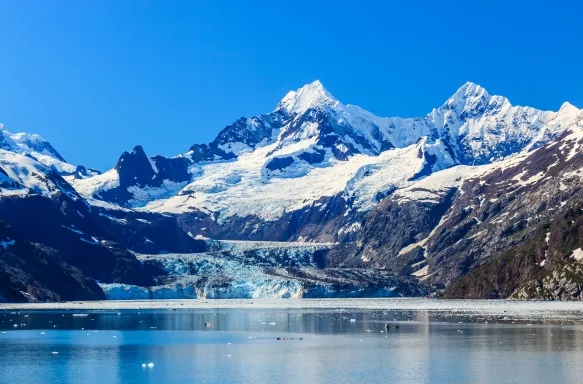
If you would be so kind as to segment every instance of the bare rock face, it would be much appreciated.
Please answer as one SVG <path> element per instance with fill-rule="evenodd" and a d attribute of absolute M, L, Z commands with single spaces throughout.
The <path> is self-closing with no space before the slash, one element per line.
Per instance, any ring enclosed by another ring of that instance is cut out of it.
<path fill-rule="evenodd" d="M 536 240 L 532 240 L 525 244 L 508 250 L 479 266 L 474 268 L 446 288 L 441 297 L 450 299 L 459 298 L 478 299 L 483 298 L 496 299 L 509 297 L 521 285 L 533 278 L 537 273 L 541 271 L 539 246 L 540 246 L 540 236 Z"/>
<path fill-rule="evenodd" d="M 549 273 L 545 277 L 532 280 L 524 284 L 513 293 L 509 298 L 520 300 L 583 300 L 583 266 L 579 263 L 573 263 L 563 265 Z"/>
<path fill-rule="evenodd" d="M 424 240 L 428 237 L 443 215 L 451 206 L 456 190 L 453 188 L 440 195 L 438 201 L 400 201 L 397 197 L 389 196 L 363 219 L 361 235 L 359 239 L 361 246 L 359 253 L 364 265 L 372 267 L 388 269 L 402 274 L 408 271 L 407 266 L 425 259 Z M 409 263 L 403 263 L 402 259 L 407 259 Z"/>
<path fill-rule="evenodd" d="M 583 169 L 583 135 L 579 126 L 561 135 L 555 142 L 504 162 L 492 165 L 488 171 L 466 179 L 459 187 L 433 192 L 431 201 L 403 199 L 400 191 L 388 197 L 365 217 L 359 237 L 361 258 L 375 267 L 389 269 L 401 273 L 412 273 L 424 280 L 446 288 L 442 297 L 453 298 L 527 298 L 572 299 L 580 297 L 578 266 L 570 257 L 581 244 L 579 223 L 583 198 L 581 179 Z"/>
<path fill-rule="evenodd" d="M 159 188 L 166 184 L 176 185 L 180 185 L 190 180 L 190 176 L 188 173 L 188 168 L 192 163 L 191 159 L 181 156 L 170 158 L 159 155 L 149 158 L 142 147 L 138 145 L 133 150 L 122 153 L 115 167 L 111 172 L 116 173 L 117 183 L 114 187 L 97 192 L 95 197 L 123 206 L 129 206 L 131 201 L 135 199 L 134 194 L 130 191 L 138 189 L 152 189 Z"/>
<path fill-rule="evenodd" d="M 580 242 L 579 235 L 572 232 L 579 219 L 579 207 L 583 197 L 578 174 L 583 164 L 583 159 L 578 149 L 582 140 L 573 138 L 574 133 L 567 133 L 555 144 L 540 148 L 513 166 L 492 172 L 480 180 L 466 182 L 463 188 L 464 194 L 454 206 L 449 219 L 444 222 L 443 229 L 438 230 L 439 235 L 430 241 L 428 249 L 434 263 L 435 273 L 431 279 L 448 285 L 454 283 L 458 277 L 465 276 L 446 290 L 446 297 L 508 297 L 522 284 L 533 278 L 542 270 L 560 269 L 563 262 Z M 464 218 L 460 207 L 469 207 Z M 458 238 L 457 234 L 465 230 L 466 234 Z M 447 240 L 453 235 L 452 241 Z"/>
<path fill-rule="evenodd" d="M 523 244 L 510 248 L 486 261 L 452 284 L 444 291 L 443 298 L 510 298 L 522 300 L 532 299 L 555 300 L 580 300 L 583 279 L 581 259 L 582 252 L 580 247 L 583 242 L 583 216 L 580 203 L 571 208 L 567 208 L 552 218 L 551 222 L 543 225 Z"/>
<path fill-rule="evenodd" d="M 56 301 L 69 300 L 97 300 L 106 298 L 102 291 L 94 280 L 86 277 L 76 268 L 69 265 L 63 261 L 62 254 L 57 250 L 25 241 L 17 232 L 0 222 L 0 302 Z"/>
<path fill-rule="evenodd" d="M 150 281 L 149 277 L 143 273 L 141 266 L 131 252 L 108 236 L 108 230 L 101 225 L 104 221 L 97 212 L 90 211 L 87 206 L 80 202 L 72 201 L 62 194 L 54 199 L 38 196 L 31 196 L 26 198 L 0 199 L 0 219 L 18 233 L 23 240 L 32 243 L 41 244 L 45 247 L 56 250 L 63 262 L 75 267 L 85 276 L 102 281 L 131 281 L 137 284 Z M 36 216 L 49 219 L 30 219 Z"/>

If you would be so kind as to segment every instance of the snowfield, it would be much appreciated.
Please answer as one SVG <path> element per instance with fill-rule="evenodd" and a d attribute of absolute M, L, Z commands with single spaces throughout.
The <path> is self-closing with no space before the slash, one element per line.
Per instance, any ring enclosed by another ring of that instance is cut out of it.
<path fill-rule="evenodd" d="M 0 149 L 0 196 L 25 196 L 32 193 L 50 197 L 59 192 L 69 194 L 76 199 L 71 192 L 66 189 L 72 189 L 67 183 L 62 180 L 62 183 L 48 176 L 52 172 L 51 168 L 44 165 L 31 157 L 16 153 Z"/>
<path fill-rule="evenodd" d="M 294 177 L 268 177 L 262 174 L 263 167 L 270 152 L 274 156 L 279 155 L 276 143 L 250 152 L 243 153 L 234 161 L 197 164 L 192 167 L 193 174 L 201 175 L 171 199 L 150 202 L 144 209 L 159 212 L 181 213 L 195 208 L 204 211 L 218 213 L 221 219 L 234 216 L 256 215 L 268 221 L 273 221 L 287 212 L 297 210 L 310 205 L 321 198 L 344 194 L 348 198 L 354 198 L 357 209 L 366 210 L 372 208 L 375 194 L 411 184 L 408 180 L 422 168 L 424 160 L 417 157 L 419 146 L 414 145 L 408 148 L 385 151 L 378 156 L 358 154 L 345 161 L 336 160 L 331 154 L 325 162 L 317 167 L 290 170 Z"/>
<path fill-rule="evenodd" d="M 484 88 L 472 83 L 466 83 L 440 107 L 434 109 L 424 118 L 381 118 L 357 106 L 343 104 L 332 96 L 318 80 L 286 95 L 272 113 L 247 119 L 226 129 L 218 136 L 228 138 L 218 144 L 219 149 L 234 156 L 221 157 L 215 154 L 213 158 L 192 162 L 188 169 L 189 182 L 179 183 L 168 180 L 157 186 L 133 186 L 126 189 L 134 196 L 127 204 L 129 208 L 179 214 L 196 210 L 208 213 L 220 224 L 232 216 L 242 217 L 255 216 L 265 221 L 274 221 L 291 212 L 308 207 L 335 196 L 344 197 L 354 212 L 367 212 L 383 197 L 396 190 L 406 198 L 431 198 L 433 191 L 439 192 L 443 187 L 461 184 L 467 177 L 475 177 L 490 170 L 492 164 L 536 148 L 549 141 L 574 124 L 581 115 L 581 111 L 566 102 L 558 112 L 542 111 L 530 107 L 514 106 L 504 97 L 489 95 Z M 119 186 L 117 169 L 97 176 L 72 181 L 76 189 L 86 198 L 99 199 L 99 193 Z M 176 157 L 192 159 L 193 150 Z M 155 173 L 159 171 L 151 159 Z"/>

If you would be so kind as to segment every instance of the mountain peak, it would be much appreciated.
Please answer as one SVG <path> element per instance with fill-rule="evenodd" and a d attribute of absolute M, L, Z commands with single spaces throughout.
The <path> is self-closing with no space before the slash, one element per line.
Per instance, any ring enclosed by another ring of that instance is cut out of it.
<path fill-rule="evenodd" d="M 453 98 L 463 99 L 472 98 L 481 98 L 486 97 L 486 98 L 490 96 L 486 90 L 486 89 L 479 85 L 475 83 L 468 81 L 457 90 L 452 97 Z"/>
<path fill-rule="evenodd" d="M 336 99 L 325 89 L 320 81 L 317 80 L 302 87 L 295 91 L 290 91 L 281 101 L 276 109 L 277 110 L 283 109 L 290 113 L 299 114 L 303 113 L 309 109 L 326 106 L 334 106 L 341 103 Z"/>
<path fill-rule="evenodd" d="M 141 145 L 137 145 L 132 149 L 131 153 L 134 154 L 136 154 L 142 156 L 146 156 L 145 152 L 142 146 Z"/>
<path fill-rule="evenodd" d="M 135 163 L 142 164 L 148 168 L 149 161 L 150 161 L 143 148 L 141 145 L 137 145 L 130 151 L 124 151 L 120 157 L 114 169 L 119 169 L 125 166 L 126 168 L 128 165 L 128 163 Z"/>
<path fill-rule="evenodd" d="M 0 148 L 20 153 L 33 152 L 37 152 L 41 154 L 46 155 L 63 162 L 67 162 L 65 160 L 48 141 L 39 135 L 22 132 L 13 134 L 4 129 L 2 124 L 0 124 Z"/>
<path fill-rule="evenodd" d="M 569 102 L 564 102 L 560 108 L 559 112 L 569 113 L 570 112 L 577 112 L 580 110 Z"/>
<path fill-rule="evenodd" d="M 442 108 L 445 107 L 450 110 L 453 107 L 461 112 L 465 110 L 471 110 L 482 105 L 488 105 L 493 98 L 491 97 L 484 87 L 472 82 L 467 82 L 459 88 L 445 103 Z M 503 102 L 506 98 L 501 98 L 498 102 Z"/>

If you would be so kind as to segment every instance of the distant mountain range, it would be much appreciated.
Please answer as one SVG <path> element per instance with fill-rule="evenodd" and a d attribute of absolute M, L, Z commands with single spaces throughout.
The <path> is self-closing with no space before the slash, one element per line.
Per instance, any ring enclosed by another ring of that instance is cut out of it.
<path fill-rule="evenodd" d="M 147 297 L 287 297 L 411 295 L 432 294 L 448 297 L 502 297 L 560 299 L 583 298 L 581 207 L 583 194 L 580 190 L 583 162 L 583 111 L 565 102 L 557 113 L 512 105 L 505 97 L 489 95 L 481 86 L 467 82 L 441 106 L 418 118 L 380 118 L 356 106 L 341 104 L 317 81 L 287 94 L 269 114 L 240 119 L 223 129 L 210 144 L 195 144 L 176 157 L 148 156 L 140 145 L 121 155 L 114 169 L 103 172 L 67 163 L 49 142 L 36 135 L 0 131 L 0 274 L 6 274 L 0 287 L 0 301 L 53 300 Z M 233 272 L 234 265 L 251 266 L 261 258 L 265 268 L 241 275 Z M 39 265 L 51 265 L 55 272 L 44 273 Z M 160 260 L 170 251 L 173 263 Z M 256 247 L 242 246 L 240 241 L 253 241 Z M 315 243 L 313 250 L 302 243 Z"/>

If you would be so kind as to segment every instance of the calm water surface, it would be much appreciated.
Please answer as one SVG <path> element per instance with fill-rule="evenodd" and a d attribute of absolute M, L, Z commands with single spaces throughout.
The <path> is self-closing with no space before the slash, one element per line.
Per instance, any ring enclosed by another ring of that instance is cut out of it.
<path fill-rule="evenodd" d="M 82 311 L 0 311 L 0 383 L 289 383 L 402 383 L 583 383 L 583 325 L 566 319 L 556 320 L 519 321 L 502 316 L 471 316 L 420 310 L 396 310 L 272 309 L 219 309 L 163 310 Z M 382 332 L 386 323 L 392 325 L 388 332 Z M 215 322 L 213 327 L 205 327 L 204 322 Z M 277 340 L 278 336 L 294 340 Z M 141 366 L 153 362 L 153 367 Z"/>

